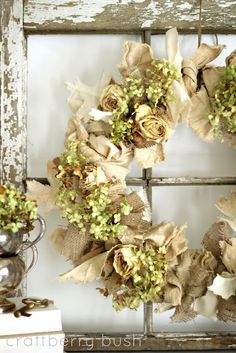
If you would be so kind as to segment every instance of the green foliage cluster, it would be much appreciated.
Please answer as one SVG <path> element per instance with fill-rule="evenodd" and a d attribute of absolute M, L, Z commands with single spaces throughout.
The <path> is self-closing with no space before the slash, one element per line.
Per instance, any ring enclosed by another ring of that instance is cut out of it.
<path fill-rule="evenodd" d="M 32 223 L 37 217 L 37 206 L 35 201 L 31 200 L 27 200 L 25 194 L 18 191 L 14 185 L 9 184 L 7 185 L 0 185 L 0 229 L 10 231 L 15 233 L 19 231 L 26 232 L 32 229 Z"/>
<path fill-rule="evenodd" d="M 165 59 L 161 60 L 157 59 L 152 62 L 151 69 L 147 69 L 147 78 L 148 78 L 146 86 L 146 91 L 147 97 L 149 102 L 152 107 L 161 106 L 161 105 L 166 106 L 169 101 L 173 100 L 173 95 L 172 97 L 173 92 L 171 87 L 174 80 L 179 80 L 180 76 L 176 66 Z"/>
<path fill-rule="evenodd" d="M 135 109 L 139 104 L 140 102 L 148 105 L 152 108 L 156 108 L 158 106 L 166 106 L 169 101 L 173 99 L 171 86 L 174 80 L 180 79 L 177 67 L 175 65 L 164 59 L 163 60 L 155 59 L 146 71 L 144 76 L 140 78 L 135 77 L 135 73 L 126 78 L 124 84 L 120 87 L 122 90 L 122 97 L 125 97 L 122 103 L 118 102 L 118 107 L 113 112 L 113 118 L 110 122 L 111 128 L 111 141 L 116 144 L 125 141 L 129 142 L 133 140 L 133 135 L 132 131 L 135 124 Z"/>
<path fill-rule="evenodd" d="M 95 186 L 91 191 L 78 189 L 78 184 L 72 180 L 76 177 L 83 178 L 83 168 L 88 164 L 85 164 L 85 158 L 80 149 L 80 142 L 74 142 L 69 145 L 60 158 L 61 163 L 58 167 L 59 172 L 57 176 L 59 182 L 59 186 L 55 204 L 60 208 L 62 217 L 66 218 L 70 223 L 76 225 L 80 230 L 81 234 L 85 234 L 87 232 L 96 239 L 105 241 L 109 239 L 114 239 L 124 231 L 126 227 L 120 224 L 121 216 L 124 215 L 128 215 L 132 209 L 124 197 L 117 207 L 114 206 L 110 197 L 109 196 L 110 184 L 104 184 L 99 186 Z"/>
<path fill-rule="evenodd" d="M 208 118 L 211 123 L 212 124 L 215 136 L 222 142 L 224 142 L 224 134 L 236 134 L 236 64 L 230 64 L 225 71 L 224 77 L 216 91 L 212 100 L 212 112 L 208 116 Z"/>
<path fill-rule="evenodd" d="M 166 251 L 167 251 L 165 247 L 160 247 L 159 249 L 151 248 L 137 249 L 136 254 L 136 261 L 134 261 L 135 265 L 133 274 L 126 284 L 123 284 L 122 289 L 122 293 L 113 296 L 113 306 L 116 311 L 120 311 L 125 308 L 136 309 L 139 307 L 142 302 L 156 301 L 159 294 L 164 283 L 167 270 L 167 263 L 165 257 Z"/>

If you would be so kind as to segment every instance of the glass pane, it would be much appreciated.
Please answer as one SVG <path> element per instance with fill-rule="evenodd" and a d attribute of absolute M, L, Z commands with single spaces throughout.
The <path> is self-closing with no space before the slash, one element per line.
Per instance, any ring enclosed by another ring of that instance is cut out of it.
<path fill-rule="evenodd" d="M 123 50 L 123 42 L 126 40 L 141 40 L 139 36 L 131 35 L 68 35 L 61 36 L 57 35 L 52 35 L 42 36 L 37 35 L 33 36 L 29 36 L 28 43 L 28 176 L 33 177 L 46 177 L 46 161 L 55 157 L 63 150 L 64 136 L 66 129 L 67 123 L 71 113 L 67 104 L 67 98 L 69 94 L 64 82 L 75 82 L 77 78 L 88 85 L 95 85 L 104 71 L 112 74 L 115 79 L 119 81 L 121 78 L 118 71 L 117 66 L 120 62 Z M 140 175 L 140 170 L 134 166 L 130 175 L 135 176 Z"/>
<path fill-rule="evenodd" d="M 210 144 L 203 142 L 191 129 L 184 125 L 179 125 L 174 133 L 170 137 L 165 146 L 166 156 L 166 160 L 153 168 L 153 175 L 158 177 L 167 176 L 197 176 L 201 177 L 218 176 L 234 176 L 236 173 L 235 161 L 236 155 L 236 151 L 224 144 L 217 142 Z M 216 65 L 225 66 L 225 58 L 235 49 L 236 35 L 218 35 L 219 44 L 223 43 L 227 46 L 219 57 L 213 63 Z M 181 55 L 185 58 L 189 57 L 197 49 L 197 35 L 180 35 L 180 47 Z M 155 56 L 163 58 L 166 57 L 165 50 L 165 37 L 162 35 L 152 36 L 152 46 Z M 202 42 L 210 44 L 215 44 L 216 39 L 214 35 L 203 35 Z"/>
<path fill-rule="evenodd" d="M 186 234 L 190 249 L 200 248 L 203 237 L 211 225 L 218 219 L 220 212 L 215 206 L 221 196 L 229 197 L 232 187 L 228 186 L 174 186 L 170 187 L 153 187 L 153 222 L 156 224 L 165 221 L 174 221 L 177 225 L 187 223 L 187 229 Z M 172 324 L 169 320 L 174 311 L 170 311 L 160 314 L 154 314 L 154 330 L 158 332 L 187 332 L 228 331 L 232 331 L 236 328 L 235 324 L 210 320 L 200 316 L 194 320 L 184 324 Z"/>
<path fill-rule="evenodd" d="M 122 47 L 124 40 L 140 40 L 139 36 L 111 35 L 66 35 L 64 36 L 30 36 L 28 43 L 29 76 L 28 89 L 28 176 L 35 177 L 46 177 L 46 161 L 55 157 L 62 151 L 65 131 L 70 112 L 67 105 L 68 92 L 63 82 L 68 81 L 74 82 L 77 78 L 81 79 L 84 83 L 92 85 L 96 83 L 104 70 L 113 73 L 115 78 L 120 79 L 116 66 L 120 61 L 122 53 Z M 28 294 L 52 298 L 62 311 L 64 330 L 69 331 L 98 331 L 115 332 L 128 331 L 133 332 L 142 331 L 143 309 L 141 308 L 137 311 L 126 310 L 118 314 L 113 310 L 111 300 L 107 299 L 97 292 L 96 288 L 99 287 L 99 283 L 77 285 L 69 281 L 62 284 L 59 280 L 59 274 L 71 269 L 70 264 L 56 252 L 50 243 L 48 238 L 55 228 L 63 222 L 55 213 L 47 221 L 47 236 L 39 243 L 39 260 L 34 270 L 28 277 Z M 140 175 L 141 171 L 136 167 L 131 174 Z"/>

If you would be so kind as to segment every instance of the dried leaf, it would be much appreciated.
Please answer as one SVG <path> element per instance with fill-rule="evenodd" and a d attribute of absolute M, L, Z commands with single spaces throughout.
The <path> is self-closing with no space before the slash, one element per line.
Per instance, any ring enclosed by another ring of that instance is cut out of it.
<path fill-rule="evenodd" d="M 207 93 L 206 89 L 203 87 L 192 97 L 191 101 L 192 107 L 191 105 L 191 110 L 189 116 L 189 126 L 196 132 L 198 136 L 206 142 L 208 143 L 212 143 L 214 139 L 213 130 L 213 128 L 210 122 L 206 118 L 206 113 L 211 110 L 210 109 L 210 100 Z"/>
<path fill-rule="evenodd" d="M 203 43 L 202 43 L 190 59 L 184 59 L 182 63 L 183 71 L 183 79 L 186 87 L 190 96 L 192 96 L 197 90 L 198 84 L 197 80 L 198 70 L 205 67 L 205 65 L 209 63 L 219 56 L 219 55 L 225 47 L 224 45 L 213 46 Z"/>
<path fill-rule="evenodd" d="M 223 67 L 217 67 L 212 66 L 204 68 L 203 72 L 203 80 L 208 93 L 209 98 L 210 97 L 213 97 L 217 88 L 223 77 L 225 72 L 225 68 Z"/>
<path fill-rule="evenodd" d="M 95 86 L 88 86 L 78 80 L 75 84 L 67 83 L 67 86 L 70 92 L 70 95 L 68 99 L 68 102 L 73 114 L 69 121 L 66 136 L 66 141 L 81 140 L 87 140 L 88 136 L 87 132 L 84 126 L 84 123 L 87 123 L 90 118 L 89 114 L 92 108 L 98 107 L 100 97 L 103 90 L 111 81 L 111 76 L 105 73 L 104 72 L 101 78 Z"/>
<path fill-rule="evenodd" d="M 73 269 L 60 276 L 62 280 L 67 280 L 73 278 L 76 283 L 90 282 L 99 279 L 100 277 L 108 255 L 111 251 L 107 251 L 89 259 Z"/>
<path fill-rule="evenodd" d="M 86 121 L 89 117 L 89 113 L 91 109 L 98 106 L 100 97 L 103 90 L 111 81 L 111 75 L 103 72 L 102 77 L 98 80 L 97 84 L 93 86 L 89 86 L 85 84 L 79 80 L 74 84 L 66 82 L 67 87 L 70 92 L 70 95 L 68 99 L 68 103 L 73 113 L 78 115 L 81 119 Z"/>
<path fill-rule="evenodd" d="M 65 144 L 67 144 L 67 142 L 77 141 L 77 140 L 81 141 L 85 141 L 87 140 L 89 135 L 84 126 L 81 120 L 81 117 L 77 115 L 73 115 L 68 122 L 67 127 L 67 129 L 65 137 Z"/>
<path fill-rule="evenodd" d="M 185 237 L 185 233 L 186 225 L 177 226 L 172 222 L 168 223 L 163 221 L 161 224 L 154 226 L 148 230 L 144 238 L 145 242 L 149 242 L 156 247 L 160 247 L 165 246 L 167 249 L 166 259 L 170 265 L 168 266 L 173 266 L 177 265 L 178 261 L 177 257 L 187 249 L 187 241 Z"/>
<path fill-rule="evenodd" d="M 226 221 L 235 232 L 236 230 L 236 191 L 233 191 L 228 199 L 224 197 L 221 198 L 216 206 L 225 216 L 229 217 L 229 219 L 227 218 L 221 217 L 221 220 Z"/>
<path fill-rule="evenodd" d="M 221 275 L 219 274 L 218 273 L 214 280 L 212 285 L 207 288 L 212 291 L 215 294 L 220 296 L 224 299 L 228 299 L 236 293 L 236 275 L 231 275 L 228 273 L 224 273 L 224 271 Z"/>
<path fill-rule="evenodd" d="M 134 148 L 134 158 L 140 168 L 150 168 L 152 167 L 158 163 L 165 160 L 165 155 L 164 151 L 163 146 L 162 144 L 155 144 L 151 146 L 146 148 Z"/>
<path fill-rule="evenodd" d="M 124 44 L 124 52 L 121 64 L 118 66 L 119 70 L 122 75 L 122 76 L 126 77 L 128 76 L 135 71 L 141 75 L 143 75 L 148 66 L 150 65 L 153 59 L 152 49 L 149 45 L 137 42 L 131 41 L 126 41 Z"/>
<path fill-rule="evenodd" d="M 179 81 L 174 80 L 172 84 L 172 88 L 173 96 L 174 97 L 173 101 L 169 101 L 167 105 L 168 110 L 168 114 L 170 118 L 170 122 L 175 125 L 180 119 L 180 117 L 182 121 L 188 121 L 190 113 L 192 108 L 192 104 L 182 81 L 182 79 L 179 83 Z"/>
<path fill-rule="evenodd" d="M 167 60 L 176 65 L 179 71 L 181 73 L 182 57 L 180 54 L 179 46 L 178 33 L 175 27 L 166 32 L 166 44 Z"/>

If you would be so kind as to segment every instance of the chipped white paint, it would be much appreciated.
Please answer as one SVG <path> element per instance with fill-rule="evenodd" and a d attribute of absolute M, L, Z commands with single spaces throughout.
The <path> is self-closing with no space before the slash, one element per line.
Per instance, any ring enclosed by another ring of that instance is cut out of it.
<path fill-rule="evenodd" d="M 1 77 L 1 126 L 0 133 L 1 137 L 0 156 L 0 176 L 1 182 L 12 182 L 20 185 L 25 178 L 26 168 L 26 157 L 25 153 L 26 139 L 25 104 L 25 73 L 23 23 L 23 4 L 21 0 L 6 0 L 2 1 L 3 8 L 1 22 L 2 33 L 1 40 L 1 65 L 0 69 Z"/>
<path fill-rule="evenodd" d="M 35 19 L 38 23 L 43 24 L 45 21 L 45 7 L 52 7 L 49 5 L 52 5 L 54 11 L 57 11 L 60 15 L 59 23 L 62 23 L 64 19 L 66 19 L 74 23 L 93 22 L 95 21 L 95 17 L 105 11 L 106 6 L 111 5 L 111 6 L 126 5 L 133 3 L 144 3 L 146 0 L 114 0 L 78 1 L 79 2 L 60 0 L 56 0 L 56 4 L 50 4 L 46 1 L 34 1 L 29 1 L 32 6 L 37 6 L 37 11 L 34 13 Z M 26 11 L 25 22 L 30 19 L 26 16 L 30 15 Z"/>
<path fill-rule="evenodd" d="M 149 19 L 145 20 L 141 25 L 141 28 L 151 28 L 152 26 L 155 22 L 156 18 L 160 13 L 160 9 L 157 2 L 152 0 L 151 0 L 150 4 L 147 6 L 146 10 L 149 15 Z"/>
<path fill-rule="evenodd" d="M 51 2 L 47 0 L 25 0 L 24 23 L 25 28 L 30 31 L 52 31 L 93 30 L 110 31 L 120 30 L 124 31 L 139 30 L 143 28 L 158 29 L 164 30 L 171 27 L 175 26 L 181 29 L 197 28 L 198 24 L 199 8 L 197 1 L 187 0 L 159 0 L 93 0 L 89 1 L 85 0 L 78 1 L 68 0 L 55 0 Z M 218 0 L 204 0 L 203 5 L 202 26 L 212 30 L 227 31 L 233 34 L 236 30 L 235 12 L 236 14 L 236 1 Z"/>

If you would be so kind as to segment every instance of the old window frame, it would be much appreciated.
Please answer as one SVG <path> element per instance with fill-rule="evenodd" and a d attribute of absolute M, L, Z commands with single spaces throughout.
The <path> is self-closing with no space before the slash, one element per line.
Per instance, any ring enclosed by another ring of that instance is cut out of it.
<path fill-rule="evenodd" d="M 165 8 L 166 0 L 161 0 L 155 3 L 151 0 L 138 2 L 128 0 L 117 6 L 113 0 L 102 1 L 99 6 L 94 2 L 84 1 L 56 0 L 52 1 L 42 0 L 1 0 L 0 6 L 1 14 L 1 23 L 0 83 L 1 91 L 0 108 L 1 113 L 0 136 L 0 182 L 12 182 L 23 188 L 24 184 L 27 179 L 27 150 L 26 146 L 27 136 L 26 111 L 27 97 L 26 93 L 27 77 L 27 38 L 29 34 L 70 33 L 130 33 L 141 33 L 145 42 L 150 43 L 151 35 L 165 32 L 169 27 L 176 26 L 182 33 L 196 33 L 198 26 L 197 1 L 185 0 L 170 1 L 164 17 L 157 9 Z M 200 350 L 228 351 L 236 349 L 236 332 L 224 333 L 168 333 L 162 334 L 153 332 L 153 303 L 146 303 L 144 307 L 144 328 L 142 333 L 138 334 L 125 333 L 115 335 L 102 333 L 74 334 L 66 333 L 66 339 L 65 350 L 69 352 L 84 351 L 87 346 L 86 342 L 93 340 L 93 351 L 145 351 Z M 221 2 L 205 0 L 202 21 L 202 32 L 207 33 L 219 33 L 236 34 L 235 16 L 236 12 L 236 1 L 227 6 L 227 0 Z M 145 188 L 150 202 L 152 197 L 152 186 L 203 185 L 236 185 L 236 177 L 213 178 L 153 178 L 151 168 L 143 171 L 142 178 L 130 178 L 126 181 L 132 185 L 138 185 Z M 137 341 L 134 345 L 127 346 L 127 338 Z M 110 341 L 109 345 L 103 345 L 105 338 Z M 119 339 L 120 345 L 116 344 Z"/>

